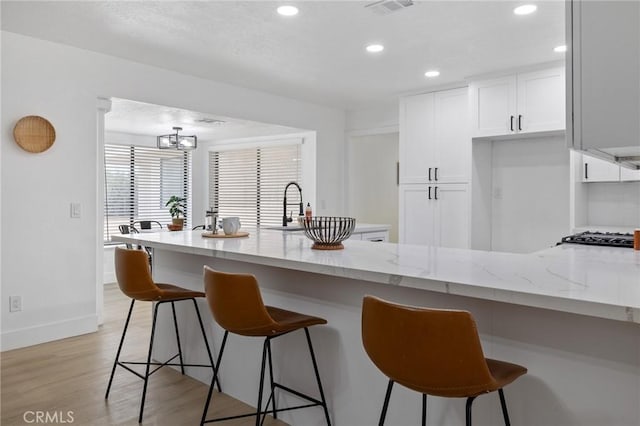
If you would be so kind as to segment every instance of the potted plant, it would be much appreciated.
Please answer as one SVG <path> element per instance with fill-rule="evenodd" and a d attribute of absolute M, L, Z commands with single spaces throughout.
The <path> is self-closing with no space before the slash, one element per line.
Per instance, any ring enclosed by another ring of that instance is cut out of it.
<path fill-rule="evenodd" d="M 172 230 L 181 230 L 184 225 L 184 213 L 186 198 L 180 197 L 174 195 L 170 197 L 170 198 L 164 206 L 169 207 L 169 212 L 172 218 Z"/>

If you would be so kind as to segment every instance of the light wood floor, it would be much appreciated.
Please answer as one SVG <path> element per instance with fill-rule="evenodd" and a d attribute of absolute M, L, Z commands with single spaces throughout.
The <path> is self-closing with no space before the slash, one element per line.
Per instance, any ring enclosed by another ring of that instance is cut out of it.
<path fill-rule="evenodd" d="M 1 425 L 6 426 L 29 424 L 22 419 L 26 411 L 48 411 L 66 415 L 67 411 L 73 411 L 73 425 L 137 425 L 143 381 L 121 368 L 117 369 L 109 398 L 105 401 L 104 394 L 130 302 L 114 284 L 105 286 L 105 324 L 95 333 L 1 353 Z M 208 390 L 208 386 L 170 368 L 162 368 L 150 377 L 144 413 L 143 425 L 198 425 Z M 121 358 L 145 360 L 151 324 L 151 303 L 136 303 Z M 231 415 L 249 412 L 252 408 L 224 394 L 215 393 L 207 418 Z M 216 424 L 225 425 L 250 425 L 255 423 L 255 418 L 250 417 Z M 264 425 L 280 426 L 286 423 L 268 418 Z M 27 420 L 34 419 L 28 414 Z"/>

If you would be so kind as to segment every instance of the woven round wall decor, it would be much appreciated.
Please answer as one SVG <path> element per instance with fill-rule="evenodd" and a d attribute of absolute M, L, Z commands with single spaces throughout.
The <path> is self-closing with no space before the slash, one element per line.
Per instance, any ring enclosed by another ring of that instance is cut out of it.
<path fill-rule="evenodd" d="M 35 153 L 39 153 L 48 149 L 53 145 L 56 136 L 54 127 L 49 121 L 42 117 L 38 116 L 27 116 L 20 119 L 16 124 L 13 131 L 14 138 L 17 144 L 23 149 L 28 152 Z"/>

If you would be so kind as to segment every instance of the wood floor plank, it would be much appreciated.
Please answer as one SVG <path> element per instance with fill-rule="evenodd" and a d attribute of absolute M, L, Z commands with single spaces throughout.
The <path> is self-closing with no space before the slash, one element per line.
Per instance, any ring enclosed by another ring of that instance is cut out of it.
<path fill-rule="evenodd" d="M 111 369 L 130 302 L 114 284 L 105 286 L 104 323 L 98 332 L 0 353 L 0 394 L 1 426 L 33 424 L 25 421 L 24 413 L 40 411 L 55 413 L 68 421 L 67 412 L 72 411 L 73 421 L 65 423 L 81 425 L 138 425 L 137 421 L 143 384 L 142 380 L 120 368 L 116 372 L 109 399 L 105 401 L 104 396 Z M 161 368 L 149 380 L 143 425 L 174 426 L 198 425 L 209 387 L 170 368 Z M 136 303 L 121 359 L 145 360 L 152 318 L 150 303 Z M 253 408 L 224 394 L 215 392 L 208 417 L 227 416 L 251 412 Z M 255 424 L 255 418 L 246 418 L 222 423 L 226 426 L 249 426 Z M 281 426 L 287 424 L 269 417 L 263 424 L 271 426 Z M 27 414 L 27 421 L 33 418 L 31 414 Z"/>

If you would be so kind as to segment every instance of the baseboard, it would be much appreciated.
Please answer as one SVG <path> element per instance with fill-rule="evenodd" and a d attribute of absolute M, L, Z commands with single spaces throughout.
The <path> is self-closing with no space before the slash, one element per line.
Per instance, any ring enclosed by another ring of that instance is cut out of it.
<path fill-rule="evenodd" d="M 0 351 L 6 351 L 34 345 L 93 332 L 97 331 L 98 319 L 97 315 L 89 315 L 87 316 L 74 318 L 67 320 L 46 324 L 38 326 L 28 327 L 17 330 L 2 333 Z"/>

